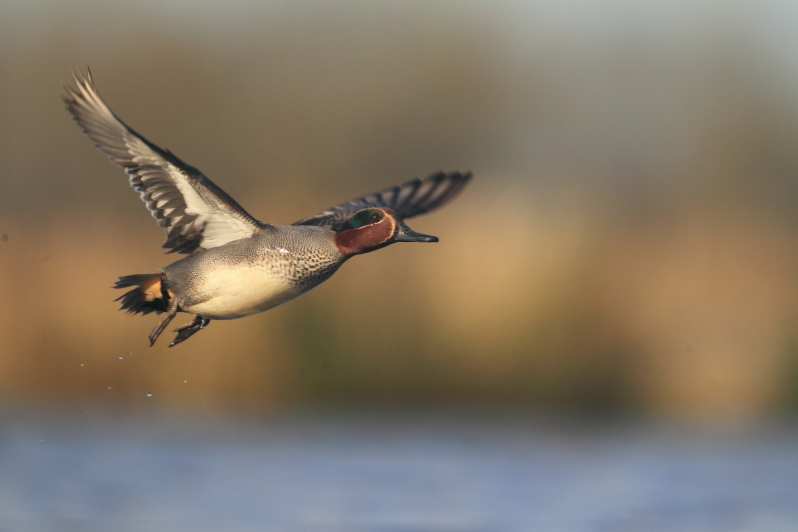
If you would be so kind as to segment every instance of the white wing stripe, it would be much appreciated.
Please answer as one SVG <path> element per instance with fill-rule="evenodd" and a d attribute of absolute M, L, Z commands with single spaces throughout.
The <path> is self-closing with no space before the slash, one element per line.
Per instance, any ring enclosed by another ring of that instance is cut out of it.
<path fill-rule="evenodd" d="M 248 214 L 237 203 L 197 170 L 168 152 L 150 143 L 118 119 L 105 104 L 95 89 L 90 73 L 73 76 L 76 88 L 66 87 L 67 94 L 64 98 L 68 110 L 87 136 L 116 164 L 123 167 L 129 176 L 130 185 L 137 191 L 160 226 L 166 228 L 167 239 L 163 247 L 174 252 L 187 253 L 220 245 L 233 240 L 250 236 L 263 225 Z M 206 227 L 213 227 L 209 239 L 203 234 Z"/>

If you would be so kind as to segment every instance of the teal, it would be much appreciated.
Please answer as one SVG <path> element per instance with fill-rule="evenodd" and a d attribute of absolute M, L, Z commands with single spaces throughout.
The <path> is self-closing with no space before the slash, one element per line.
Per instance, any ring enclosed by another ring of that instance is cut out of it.
<path fill-rule="evenodd" d="M 133 314 L 166 313 L 148 337 L 152 346 L 178 312 L 194 315 L 191 322 L 173 331 L 177 333 L 170 347 L 182 342 L 207 326 L 210 321 L 236 319 L 268 310 L 300 296 L 330 278 L 346 260 L 354 256 L 374 251 L 397 242 L 438 242 L 438 237 L 418 233 L 409 228 L 404 220 L 437 209 L 452 200 L 472 180 L 471 172 L 439 172 L 345 202 L 289 225 L 268 224 L 255 219 L 232 198 L 199 171 L 170 152 L 155 145 L 124 124 L 103 102 L 88 71 L 72 75 L 76 87 L 66 86 L 65 106 L 81 129 L 111 161 L 125 170 L 133 187 L 167 236 L 162 248 L 168 252 L 188 255 L 153 273 L 119 277 L 114 288 L 132 288 L 120 296 L 121 309 Z"/>

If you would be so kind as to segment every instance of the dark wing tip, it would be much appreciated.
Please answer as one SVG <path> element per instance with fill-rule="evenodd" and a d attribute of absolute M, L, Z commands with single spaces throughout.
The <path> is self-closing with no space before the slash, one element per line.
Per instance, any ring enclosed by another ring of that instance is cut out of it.
<path fill-rule="evenodd" d="M 470 181 L 473 176 L 472 171 L 438 171 L 422 179 L 414 178 L 400 185 L 393 186 L 374 193 L 363 196 L 335 206 L 315 216 L 296 222 L 292 225 L 309 225 L 322 226 L 334 229 L 359 210 L 370 207 L 389 207 L 402 219 L 424 214 L 440 207 L 452 200 Z"/>
<path fill-rule="evenodd" d="M 432 174 L 423 180 L 414 179 L 400 186 L 399 189 L 411 191 L 404 195 L 404 199 L 395 209 L 404 219 L 428 213 L 441 207 L 456 197 L 473 177 L 473 173 L 469 171 L 460 172 L 455 170 L 447 172 L 439 171 Z"/>

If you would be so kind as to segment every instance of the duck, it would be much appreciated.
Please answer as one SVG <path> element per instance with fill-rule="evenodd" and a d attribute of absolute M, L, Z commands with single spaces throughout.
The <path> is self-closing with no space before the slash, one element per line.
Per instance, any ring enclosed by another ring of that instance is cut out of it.
<path fill-rule="evenodd" d="M 110 161 L 124 169 L 131 185 L 165 233 L 164 251 L 187 255 L 153 273 L 121 276 L 112 288 L 129 290 L 116 299 L 127 314 L 165 314 L 148 336 L 151 347 L 178 312 L 194 315 L 190 322 L 174 330 L 177 334 L 168 346 L 175 346 L 207 327 L 212 320 L 232 320 L 263 312 L 292 300 L 326 281 L 350 258 L 375 251 L 398 242 L 430 243 L 439 241 L 438 237 L 414 231 L 405 223 L 406 219 L 433 211 L 450 202 L 471 180 L 472 172 L 441 171 L 350 200 L 288 225 L 265 223 L 256 219 L 200 171 L 186 163 L 171 152 L 156 145 L 129 127 L 110 110 L 96 88 L 89 68 L 71 73 L 74 85 L 65 84 L 65 107 L 83 132 Z"/>

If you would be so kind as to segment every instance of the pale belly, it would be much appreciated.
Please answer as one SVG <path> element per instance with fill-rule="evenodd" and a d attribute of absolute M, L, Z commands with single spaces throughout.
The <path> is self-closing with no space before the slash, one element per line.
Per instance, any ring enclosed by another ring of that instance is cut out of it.
<path fill-rule="evenodd" d="M 243 267 L 218 270 L 205 278 L 196 288 L 204 301 L 190 306 L 181 305 L 183 310 L 210 319 L 233 319 L 247 316 L 268 310 L 291 300 L 303 293 L 295 284 L 265 268 Z"/>

